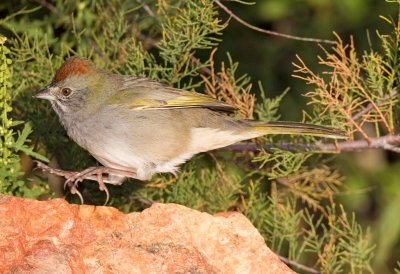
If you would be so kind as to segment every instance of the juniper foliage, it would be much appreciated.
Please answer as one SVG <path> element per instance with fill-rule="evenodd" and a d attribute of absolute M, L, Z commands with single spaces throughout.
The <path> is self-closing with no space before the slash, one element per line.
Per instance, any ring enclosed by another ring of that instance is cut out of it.
<path fill-rule="evenodd" d="M 69 139 L 47 102 L 37 101 L 32 98 L 33 93 L 50 81 L 56 69 L 67 56 L 76 54 L 90 58 L 97 65 L 111 71 L 156 79 L 173 86 L 206 93 L 237 107 L 237 116 L 273 120 L 280 119 L 279 106 L 287 91 L 275 98 L 268 98 L 261 85 L 253 87 L 248 75 L 237 75 L 238 64 L 230 54 L 216 51 L 221 42 L 221 35 L 229 22 L 220 19 L 218 8 L 212 0 L 172 0 L 130 1 L 126 0 L 94 1 L 38 1 L 42 6 L 23 0 L 15 7 L 11 0 L 0 6 L 3 10 L 14 12 L 0 20 L 1 39 L 0 44 L 0 108 L 2 125 L 0 133 L 1 146 L 0 187 L 2 193 L 31 197 L 50 194 L 44 175 L 32 169 L 32 160 L 49 158 L 53 165 L 66 169 L 78 170 L 96 164 L 95 160 Z M 333 168 L 332 155 L 321 155 L 320 151 L 287 151 L 276 149 L 261 151 L 237 153 L 223 150 L 199 155 L 183 166 L 178 177 L 170 175 L 157 175 L 149 182 L 129 181 L 118 187 L 109 186 L 112 205 L 126 212 L 144 209 L 154 202 L 174 202 L 211 213 L 229 210 L 239 210 L 250 219 L 264 237 L 267 245 L 282 256 L 317 269 L 323 273 L 350 273 L 373 272 L 372 265 L 374 247 L 369 230 L 361 228 L 353 214 L 347 212 L 336 200 L 337 195 L 345 190 L 340 173 Z M 338 35 L 334 48 L 324 49 L 324 56 L 317 58 L 326 69 L 323 75 L 315 74 L 299 56 L 294 75 L 308 82 L 310 90 L 305 93 L 314 109 L 304 114 L 305 121 L 338 127 L 351 134 L 358 131 L 366 141 L 372 137 L 362 127 L 372 123 L 378 136 L 393 133 L 399 119 L 396 94 L 399 83 L 399 35 L 396 22 L 388 20 L 395 30 L 390 34 L 379 34 L 383 50 L 374 49 L 359 54 L 354 43 L 345 44 Z M 85 182 L 79 187 L 88 203 L 102 204 L 105 198 L 95 183 Z M 285 140 L 293 144 L 315 142 L 316 138 L 288 136 Z M 256 141 L 260 144 L 278 142 L 277 136 L 267 136 Z M 57 187 L 55 179 L 49 176 L 47 180 L 54 192 Z M 216 63 L 215 54 L 225 57 L 225 61 Z M 67 198 L 73 202 L 79 201 L 67 193 Z M 257 100 L 255 94 L 261 94 L 261 99 Z"/>

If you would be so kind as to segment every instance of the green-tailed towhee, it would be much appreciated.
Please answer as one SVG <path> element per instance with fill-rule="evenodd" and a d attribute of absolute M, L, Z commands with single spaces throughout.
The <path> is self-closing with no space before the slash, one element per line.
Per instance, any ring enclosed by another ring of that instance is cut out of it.
<path fill-rule="evenodd" d="M 224 112 L 233 112 L 233 107 L 208 96 L 167 86 L 154 80 L 132 76 L 115 74 L 97 68 L 86 59 L 76 56 L 68 59 L 62 64 L 51 83 L 38 93 L 35 97 L 49 100 L 68 134 L 74 141 L 87 150 L 105 167 L 92 168 L 74 175 L 61 174 L 68 178 L 70 184 L 85 178 L 102 180 L 103 173 L 109 173 L 106 183 L 121 183 L 123 178 L 132 177 L 142 180 L 146 180 L 156 173 L 170 172 L 175 173 L 178 166 L 190 158 L 195 154 L 227 146 L 240 141 L 268 134 L 290 134 L 309 135 L 332 138 L 344 138 L 343 132 L 331 128 L 307 124 L 288 122 L 269 122 L 232 118 Z"/>

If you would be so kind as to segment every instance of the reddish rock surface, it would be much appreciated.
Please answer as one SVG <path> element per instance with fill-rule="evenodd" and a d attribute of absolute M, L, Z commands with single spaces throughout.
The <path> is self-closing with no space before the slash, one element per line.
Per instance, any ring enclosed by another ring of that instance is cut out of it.
<path fill-rule="evenodd" d="M 263 238 L 247 219 L 241 213 L 221 213 L 214 216 L 174 204 L 154 204 L 150 208 L 138 213 L 124 214 L 112 207 L 103 207 L 71 205 L 61 199 L 49 201 L 37 201 L 0 195 L 0 273 L 200 273 L 293 273 L 286 265 L 281 262 L 265 244 Z"/>

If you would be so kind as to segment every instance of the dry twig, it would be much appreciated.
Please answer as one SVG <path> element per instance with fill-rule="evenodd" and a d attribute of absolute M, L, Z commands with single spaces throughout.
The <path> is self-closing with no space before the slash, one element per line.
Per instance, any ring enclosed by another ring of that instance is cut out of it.
<path fill-rule="evenodd" d="M 263 144 L 259 145 L 254 143 L 243 143 L 235 144 L 222 149 L 224 150 L 235 151 L 257 151 L 262 148 L 267 150 L 274 149 L 280 149 L 294 152 L 303 151 L 328 152 L 335 153 L 355 151 L 366 149 L 383 149 L 397 153 L 400 153 L 400 135 L 387 135 L 382 137 L 370 138 L 370 143 L 366 140 L 354 140 L 335 143 L 309 144 L 278 143 L 276 144 Z"/>
<path fill-rule="evenodd" d="M 359 132 L 369 143 L 372 140 L 362 127 L 366 123 L 380 123 L 385 127 L 386 131 L 392 134 L 394 130 L 389 121 L 392 109 L 386 103 L 395 96 L 396 92 L 381 98 L 373 98 L 370 91 L 365 86 L 363 78 L 363 68 L 355 53 L 355 48 L 353 40 L 346 46 L 337 34 L 337 42 L 332 54 L 323 48 L 325 55 L 324 57 L 318 57 L 319 63 L 327 67 L 325 73 L 330 79 L 316 74 L 308 68 L 299 56 L 297 56 L 298 62 L 293 64 L 296 68 L 293 76 L 303 80 L 308 84 L 315 86 L 315 89 L 304 94 L 311 99 L 310 104 L 315 104 L 324 109 L 318 115 L 322 115 L 327 111 L 331 112 L 331 115 L 339 115 L 338 119 L 350 130 Z"/>
<path fill-rule="evenodd" d="M 56 6 L 55 6 L 51 3 L 45 0 L 31 0 L 37 3 L 46 8 L 53 13 L 59 16 L 63 16 L 62 15 L 59 11 Z"/>
<path fill-rule="evenodd" d="M 314 268 L 308 267 L 297 262 L 289 259 L 285 257 L 278 255 L 279 259 L 283 262 L 289 265 L 296 267 L 297 269 L 305 271 L 309 273 L 319 274 L 320 272 Z"/>
<path fill-rule="evenodd" d="M 270 35 L 281 37 L 289 39 L 301 41 L 306 42 L 322 43 L 329 44 L 335 44 L 336 42 L 332 40 L 322 39 L 303 37 L 285 34 L 273 31 L 262 29 L 251 24 L 245 21 L 235 14 L 218 0 L 215 0 L 215 3 L 228 14 L 239 23 L 247 27 L 256 31 Z"/>
<path fill-rule="evenodd" d="M 352 119 L 356 121 L 366 115 L 371 111 L 373 110 L 374 106 L 374 105 L 370 103 L 363 109 L 357 113 L 353 115 Z M 394 97 L 398 95 L 400 90 L 399 89 L 395 89 L 394 91 L 389 94 L 386 95 L 384 99 L 377 103 L 378 108 L 379 107 L 387 103 L 387 101 Z"/>
<path fill-rule="evenodd" d="M 215 48 L 212 52 L 210 56 L 210 79 L 202 75 L 202 79 L 204 80 L 205 84 L 205 92 L 209 95 L 220 100 L 222 100 L 233 106 L 237 108 L 242 117 L 251 118 L 253 114 L 254 110 L 255 100 L 255 95 L 251 93 L 252 84 L 248 84 L 243 87 L 237 86 L 234 76 L 229 73 L 225 67 L 224 61 L 221 64 L 221 71 L 217 73 L 215 71 L 213 58 L 215 53 L 218 50 Z"/>

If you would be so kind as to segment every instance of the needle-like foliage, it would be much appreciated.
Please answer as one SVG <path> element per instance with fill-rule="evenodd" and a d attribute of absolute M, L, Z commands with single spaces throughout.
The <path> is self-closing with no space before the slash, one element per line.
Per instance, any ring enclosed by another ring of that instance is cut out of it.
<path fill-rule="evenodd" d="M 398 152 L 400 140 L 395 135 L 399 120 L 398 96 L 399 86 L 400 49 L 397 22 L 386 19 L 393 27 L 393 33 L 386 34 L 378 33 L 382 48 L 359 53 L 353 39 L 347 44 L 338 36 L 332 48 L 322 47 L 322 55 L 317 59 L 324 70 L 322 74 L 315 72 L 298 55 L 293 76 L 303 79 L 309 88 L 304 94 L 312 106 L 312 110 L 304 113 L 304 121 L 341 128 L 348 133 L 350 140 L 336 143 L 309 137 L 285 137 L 267 136 L 253 142 L 253 148 L 239 153 L 228 150 L 199 155 L 183 166 L 179 175 L 157 175 L 149 182 L 128 181 L 121 186 L 110 186 L 111 200 L 110 204 L 126 212 L 143 209 L 155 202 L 173 202 L 212 213 L 230 210 L 240 211 L 250 219 L 264 237 L 267 244 L 277 253 L 291 260 L 317 269 L 323 273 L 371 273 L 374 247 L 368 229 L 363 229 L 357 222 L 354 214 L 347 213 L 336 197 L 347 190 L 343 185 L 343 178 L 333 164 L 333 152 L 339 153 L 343 150 L 366 148 L 370 145 Z M 175 87 L 202 92 L 235 106 L 238 110 L 234 116 L 272 121 L 280 119 L 279 106 L 288 90 L 275 98 L 269 98 L 261 86 L 252 86 L 249 75 L 240 75 L 235 57 L 216 49 L 223 42 L 221 35 L 230 22 L 221 19 L 219 6 L 211 0 L 180 0 L 40 1 L 23 1 L 26 8 L 17 10 L 11 5 L 0 6 L 10 16 L 0 19 L 0 54 L 0 192 L 34 198 L 50 192 L 42 183 L 46 180 L 58 196 L 59 181 L 33 169 L 32 158 L 49 159 L 54 167 L 77 170 L 96 164 L 94 159 L 70 140 L 47 102 L 37 101 L 31 97 L 37 90 L 50 82 L 56 70 L 67 56 L 77 54 L 89 58 L 100 67 L 123 74 L 131 74 L 158 80 Z M 94 183 L 85 182 L 79 186 L 87 203 L 102 204 L 105 198 Z M 389 136 L 398 141 L 389 143 L 380 136 Z M 374 128 L 375 134 L 367 130 L 367 126 Z M 69 201 L 78 201 L 69 195 Z"/>

